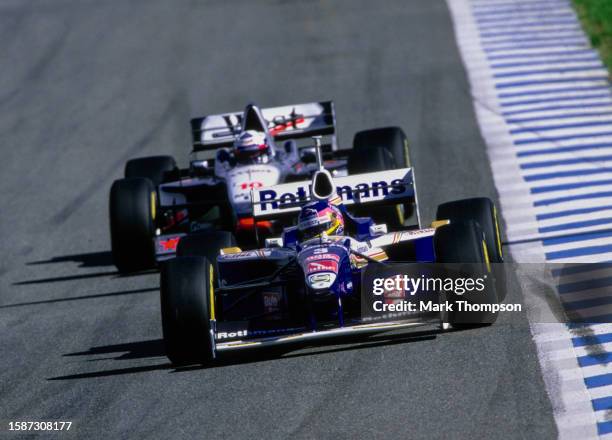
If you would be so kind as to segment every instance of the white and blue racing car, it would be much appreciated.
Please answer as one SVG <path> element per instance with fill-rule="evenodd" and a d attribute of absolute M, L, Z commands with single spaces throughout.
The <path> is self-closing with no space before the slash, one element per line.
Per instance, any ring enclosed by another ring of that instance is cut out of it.
<path fill-rule="evenodd" d="M 488 198 L 474 198 L 450 202 L 439 206 L 436 219 L 430 227 L 389 232 L 386 224 L 377 223 L 369 216 L 358 216 L 351 213 L 351 207 L 374 212 L 381 207 L 407 203 L 416 198 L 411 167 L 333 178 L 320 157 L 312 181 L 287 183 L 253 190 L 252 199 L 254 220 L 293 219 L 294 225 L 285 227 L 280 236 L 266 238 L 264 248 L 249 250 L 231 246 L 218 249 L 210 246 L 222 232 L 212 231 L 189 235 L 182 239 L 177 257 L 164 263 L 161 274 L 161 308 L 163 332 L 167 355 L 174 364 L 210 363 L 222 352 L 308 341 L 354 334 L 367 334 L 426 324 L 436 324 L 445 329 L 468 324 L 491 324 L 497 316 L 489 311 L 467 312 L 431 309 L 415 313 L 372 314 L 363 309 L 372 293 L 368 283 L 368 271 L 375 269 L 387 274 L 397 268 L 390 263 L 407 263 L 419 276 L 452 269 L 453 275 L 480 277 L 483 289 L 474 295 L 463 294 L 460 300 L 481 305 L 499 305 L 505 297 L 503 279 L 491 266 L 502 261 L 500 230 L 494 205 Z M 385 300 L 396 302 L 410 298 L 408 291 L 389 291 Z M 435 301 L 439 292 L 433 292 Z"/>

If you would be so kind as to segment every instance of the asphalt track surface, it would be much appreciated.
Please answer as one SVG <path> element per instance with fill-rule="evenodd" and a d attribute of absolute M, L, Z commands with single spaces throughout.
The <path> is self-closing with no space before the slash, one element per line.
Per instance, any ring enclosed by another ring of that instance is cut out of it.
<path fill-rule="evenodd" d="M 439 335 L 434 331 L 408 332 L 395 339 L 380 335 L 361 342 L 337 343 L 285 352 L 241 357 L 212 368 L 173 369 L 163 354 L 157 273 L 119 277 L 110 259 L 107 208 L 108 189 L 129 157 L 172 152 L 185 166 L 189 143 L 188 120 L 191 116 L 240 109 L 249 99 L 265 106 L 329 99 L 336 100 L 341 145 L 348 147 L 356 130 L 384 125 L 401 125 L 410 137 L 425 221 L 431 220 L 437 203 L 463 196 L 495 195 L 484 146 L 475 121 L 465 75 L 454 40 L 451 22 L 444 2 L 294 1 L 239 2 L 151 1 L 1 1 L 0 5 L 0 129 L 2 133 L 0 243 L 0 437 L 18 438 L 6 430 L 9 420 L 73 420 L 72 432 L 54 437 L 95 438 L 448 438 L 553 438 L 556 430 L 525 315 L 510 313 L 489 328 Z M 510 292 L 508 302 L 521 300 L 516 288 Z"/>

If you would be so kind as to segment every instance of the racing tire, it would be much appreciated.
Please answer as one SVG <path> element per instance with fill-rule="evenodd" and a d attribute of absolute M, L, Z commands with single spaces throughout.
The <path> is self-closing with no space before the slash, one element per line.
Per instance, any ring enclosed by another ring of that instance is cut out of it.
<path fill-rule="evenodd" d="M 353 147 L 348 158 L 347 168 L 350 175 L 375 172 L 403 168 L 410 165 L 408 145 L 404 132 L 398 127 L 386 127 L 357 132 L 354 138 Z M 386 223 L 391 230 L 396 230 L 404 226 L 405 218 L 411 216 L 415 206 L 402 204 L 392 206 L 370 207 L 365 210 L 356 210 L 356 215 L 366 215 L 372 217 L 376 223 Z"/>
<path fill-rule="evenodd" d="M 177 256 L 195 256 L 204 257 L 214 265 L 216 272 L 217 266 L 217 259 L 220 249 L 232 247 L 236 247 L 236 240 L 232 232 L 225 231 L 209 231 L 211 232 L 196 233 L 185 236 L 179 242 L 177 249 Z"/>
<path fill-rule="evenodd" d="M 353 149 L 364 151 L 373 148 L 383 148 L 389 151 L 393 160 L 393 165 L 398 168 L 411 167 L 410 161 L 409 148 L 407 137 L 401 128 L 397 127 L 385 127 L 361 131 L 356 133 L 353 142 Z"/>
<path fill-rule="evenodd" d="M 127 178 L 116 180 L 111 187 L 109 201 L 109 207 L 111 246 L 113 261 L 119 271 L 123 273 L 149 269 L 155 266 L 155 253 L 153 239 L 155 232 L 156 195 L 155 188 L 150 180 L 145 178 Z"/>
<path fill-rule="evenodd" d="M 165 173 L 176 169 L 176 164 L 175 160 L 172 156 L 164 155 L 154 156 L 132 159 L 127 162 L 125 166 L 124 175 L 125 178 L 131 178 L 135 177 L 148 178 L 156 187 L 163 183 Z"/>
<path fill-rule="evenodd" d="M 492 263 L 503 263 L 503 258 L 501 228 L 499 222 L 495 205 L 489 198 L 481 197 L 479 198 L 472 198 L 449 202 L 439 205 L 437 210 L 436 217 L 437 220 L 443 220 L 448 219 L 453 223 L 467 221 L 473 221 L 479 225 L 485 236 L 487 251 L 489 258 Z M 505 300 L 506 292 L 506 278 L 505 269 L 503 264 L 494 264 L 493 268 L 496 281 L 496 288 L 501 301 Z"/>
<path fill-rule="evenodd" d="M 163 264 L 160 276 L 160 295 L 163 338 L 166 354 L 172 363 L 176 365 L 197 364 L 206 364 L 212 361 L 214 357 L 214 345 L 210 319 L 214 319 L 214 313 L 211 314 L 211 298 L 214 294 L 213 277 L 213 268 L 211 264 L 205 257 L 189 257 L 178 257 Z"/>
<path fill-rule="evenodd" d="M 437 228 L 434 237 L 434 250 L 437 263 L 445 263 L 451 265 L 446 269 L 453 271 L 447 275 L 452 277 L 465 278 L 470 277 L 474 279 L 479 278 L 484 279 L 484 290 L 467 291 L 460 295 L 454 292 L 446 296 L 446 300 L 453 306 L 453 310 L 448 312 L 446 317 L 442 321 L 454 328 L 461 328 L 492 324 L 497 318 L 497 314 L 490 311 L 470 311 L 460 310 L 457 301 L 466 301 L 473 304 L 499 304 L 495 283 L 486 280 L 490 278 L 491 266 L 483 232 L 479 225 L 473 221 L 465 221 L 463 222 L 453 223 Z"/>

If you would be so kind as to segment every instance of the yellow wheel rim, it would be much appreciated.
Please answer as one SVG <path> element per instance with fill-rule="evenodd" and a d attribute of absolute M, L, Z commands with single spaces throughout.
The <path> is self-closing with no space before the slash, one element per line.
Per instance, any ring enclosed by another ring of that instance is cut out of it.
<path fill-rule="evenodd" d="M 209 279 L 210 311 L 210 318 L 211 320 L 215 320 L 215 308 L 214 285 L 214 269 L 212 264 L 209 264 Z"/>
<path fill-rule="evenodd" d="M 491 266 L 489 257 L 487 249 L 485 240 L 482 240 L 482 244 L 484 257 L 488 272 L 491 272 Z"/>
<path fill-rule="evenodd" d="M 404 215 L 403 205 L 396 205 L 397 214 L 398 216 L 398 220 L 400 225 L 403 225 L 405 220 Z"/>
<path fill-rule="evenodd" d="M 409 147 L 408 140 L 406 139 L 404 139 L 404 153 L 405 157 L 406 167 L 411 167 L 409 152 Z"/>
<path fill-rule="evenodd" d="M 501 237 L 499 225 L 498 220 L 497 211 L 495 205 L 494 206 L 494 219 L 496 234 L 496 240 L 499 254 L 500 258 L 503 258 L 502 250 Z"/>
<path fill-rule="evenodd" d="M 153 192 L 151 192 L 150 202 L 151 204 L 151 217 L 154 222 L 156 218 L 156 194 L 154 190 Z"/>

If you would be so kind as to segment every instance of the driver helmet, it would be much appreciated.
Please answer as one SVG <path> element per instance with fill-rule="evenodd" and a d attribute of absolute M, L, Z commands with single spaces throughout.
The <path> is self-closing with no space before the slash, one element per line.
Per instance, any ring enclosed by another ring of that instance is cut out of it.
<path fill-rule="evenodd" d="M 328 236 L 333 235 L 344 235 L 344 219 L 342 213 L 338 208 L 327 201 L 313 201 L 303 206 L 298 217 L 298 228 L 299 236 L 302 241 L 308 240 L 319 237 L 324 233 Z"/>
<path fill-rule="evenodd" d="M 271 151 L 268 138 L 265 133 L 254 130 L 246 130 L 240 134 L 234 143 L 234 155 L 238 162 L 261 163 L 266 163 Z"/>

